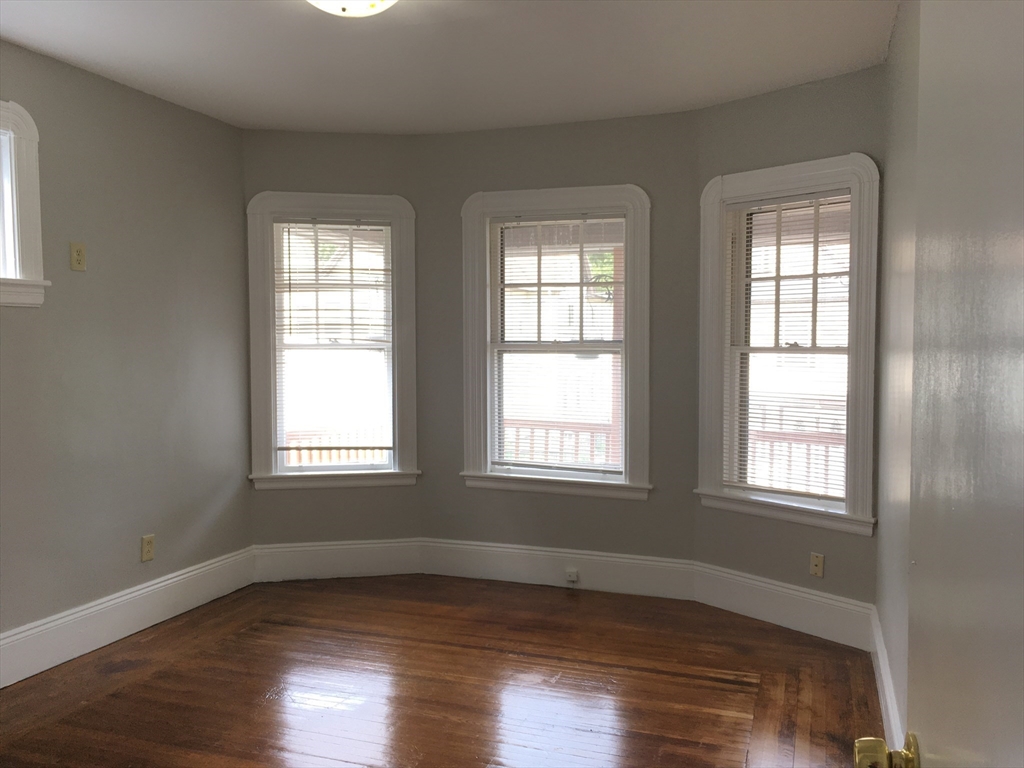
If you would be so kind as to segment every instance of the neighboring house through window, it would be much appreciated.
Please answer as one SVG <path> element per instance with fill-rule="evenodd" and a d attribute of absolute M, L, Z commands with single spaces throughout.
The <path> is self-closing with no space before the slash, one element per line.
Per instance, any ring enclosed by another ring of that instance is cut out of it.
<path fill-rule="evenodd" d="M 701 436 L 699 493 L 706 506 L 793 520 L 871 535 L 873 523 L 873 373 L 878 174 L 872 161 L 862 154 L 721 177 L 707 185 L 702 203 Z"/>
<path fill-rule="evenodd" d="M 0 102 L 0 305 L 17 306 L 39 306 L 43 302 L 44 288 L 51 284 L 43 279 L 38 154 L 38 132 L 34 122 L 26 110 L 14 102 Z"/>
<path fill-rule="evenodd" d="M 464 206 L 466 447 L 466 481 L 469 486 L 641 498 L 647 497 L 648 427 L 648 280 L 649 204 L 646 194 L 635 186 L 620 186 L 476 194 Z"/>
<path fill-rule="evenodd" d="M 266 192 L 256 196 L 249 205 L 253 450 L 253 478 L 256 488 L 318 487 L 411 484 L 416 481 L 414 213 L 408 203 L 400 197 Z"/>

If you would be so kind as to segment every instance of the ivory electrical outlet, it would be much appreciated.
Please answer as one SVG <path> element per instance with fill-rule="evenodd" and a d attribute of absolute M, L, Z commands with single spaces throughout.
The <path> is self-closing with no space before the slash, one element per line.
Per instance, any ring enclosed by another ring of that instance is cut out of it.
<path fill-rule="evenodd" d="M 566 581 L 571 584 L 576 584 L 579 580 L 579 576 L 578 569 L 570 567 L 567 567 L 565 570 Z"/>
<path fill-rule="evenodd" d="M 824 555 L 816 553 L 811 553 L 810 566 L 810 575 L 820 578 L 823 578 L 824 564 Z"/>
<path fill-rule="evenodd" d="M 155 534 L 150 534 L 142 537 L 141 556 L 141 561 L 145 562 L 153 560 L 155 555 Z"/>
<path fill-rule="evenodd" d="M 86 248 L 84 243 L 78 243 L 72 242 L 70 245 L 70 269 L 77 271 L 86 271 Z"/>

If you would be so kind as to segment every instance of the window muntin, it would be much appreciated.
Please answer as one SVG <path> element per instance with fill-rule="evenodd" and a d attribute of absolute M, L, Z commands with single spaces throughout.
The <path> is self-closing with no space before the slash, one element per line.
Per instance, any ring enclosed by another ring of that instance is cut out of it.
<path fill-rule="evenodd" d="M 491 222 L 491 316 L 488 356 L 492 381 L 489 456 L 493 468 L 516 471 L 576 472 L 622 479 L 625 457 L 623 362 L 625 355 L 625 218 Z"/>
<path fill-rule="evenodd" d="M 837 500 L 845 500 L 849 353 L 850 195 L 831 193 L 801 200 L 734 208 L 726 212 L 727 283 L 730 287 L 726 336 L 723 441 L 723 484 L 729 487 L 767 490 Z"/>
<path fill-rule="evenodd" d="M 275 222 L 275 273 L 276 460 L 278 472 L 392 469 L 394 465 L 392 307 L 390 226 L 313 221 Z"/>

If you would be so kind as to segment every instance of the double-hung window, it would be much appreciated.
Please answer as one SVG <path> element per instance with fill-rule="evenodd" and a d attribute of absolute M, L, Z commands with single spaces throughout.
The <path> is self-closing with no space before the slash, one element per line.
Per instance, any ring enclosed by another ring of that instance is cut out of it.
<path fill-rule="evenodd" d="M 25 109 L 13 102 L 0 102 L 0 305 L 21 306 L 39 306 L 43 301 L 45 287 L 50 284 L 43 279 L 38 156 L 38 133 L 34 121 Z"/>
<path fill-rule="evenodd" d="M 250 286 L 253 376 L 253 479 L 257 488 L 412 484 L 416 478 L 415 413 L 413 214 L 408 202 L 396 197 L 275 193 L 263 193 L 250 202 Z"/>
<path fill-rule="evenodd" d="M 637 187 L 626 186 L 478 194 L 464 207 L 466 331 L 466 479 L 469 486 L 642 498 L 647 496 L 647 340 L 648 200 Z"/>
<path fill-rule="evenodd" d="M 852 156 L 724 177 L 709 183 L 703 202 L 702 283 L 701 497 L 706 505 L 870 534 L 872 529 L 874 294 L 877 223 L 877 170 L 865 155 Z"/>

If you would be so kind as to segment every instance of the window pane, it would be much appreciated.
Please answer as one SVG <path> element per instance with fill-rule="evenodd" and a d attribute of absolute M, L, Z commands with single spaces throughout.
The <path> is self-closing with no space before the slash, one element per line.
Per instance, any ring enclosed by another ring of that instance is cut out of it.
<path fill-rule="evenodd" d="M 496 359 L 493 461 L 498 464 L 552 466 L 618 472 L 622 471 L 622 374 L 621 355 L 614 353 L 583 355 L 549 352 L 499 352 Z"/>
<path fill-rule="evenodd" d="M 325 349 L 282 349 L 278 356 L 278 447 L 290 449 L 279 452 L 281 464 L 286 467 L 341 465 L 390 464 L 392 443 L 392 395 L 390 350 Z"/>
<path fill-rule="evenodd" d="M 621 220 L 607 220 L 605 221 L 588 221 L 582 225 L 582 236 L 584 244 L 585 261 L 584 265 L 588 272 L 584 279 L 603 281 L 621 281 L 625 279 L 624 264 L 625 221 Z"/>
<path fill-rule="evenodd" d="M 508 225 L 494 224 L 491 241 L 501 245 L 496 271 L 504 279 L 500 284 L 492 283 L 492 309 L 499 299 L 501 310 L 492 315 L 502 326 L 500 335 L 491 330 L 492 342 L 531 344 L 520 352 L 499 349 L 492 352 L 492 461 L 502 464 L 620 473 L 622 469 L 622 354 L 601 349 L 592 353 L 564 352 L 560 345 L 603 344 L 621 349 L 625 318 L 625 223 L 623 219 L 594 220 Z M 540 277 L 539 287 L 525 282 Z M 523 282 L 512 283 L 510 274 Z"/>
<path fill-rule="evenodd" d="M 319 304 L 320 341 L 331 343 L 350 343 L 354 340 L 353 335 L 353 294 L 351 290 L 339 289 L 337 290 L 321 291 L 314 295 Z M 298 294 L 292 293 L 293 300 Z"/>
<path fill-rule="evenodd" d="M 846 443 L 849 307 L 850 195 L 832 197 L 784 202 L 730 211 L 727 220 L 731 235 L 725 243 L 730 277 L 729 333 L 724 371 L 723 478 L 724 483 L 841 499 L 846 495 Z M 753 353 L 749 348 L 768 349 Z"/>
<path fill-rule="evenodd" d="M 826 273 L 850 271 L 850 242 L 851 210 L 849 198 L 821 202 L 819 217 L 819 245 L 818 272 Z"/>
<path fill-rule="evenodd" d="M 516 283 L 536 283 L 538 278 L 538 228 L 533 226 L 515 226 L 502 229 L 503 245 L 503 265 L 501 279 L 505 284 Z"/>
<path fill-rule="evenodd" d="M 579 315 L 581 286 L 575 285 L 566 287 L 544 287 L 541 296 L 541 341 L 578 341 L 580 337 L 580 319 Z"/>
<path fill-rule="evenodd" d="M 599 283 L 587 285 L 584 289 L 584 340 L 589 341 L 622 341 L 624 329 L 624 288 L 623 284 Z"/>
<path fill-rule="evenodd" d="M 360 230 L 350 228 L 352 235 L 352 251 L 353 281 L 358 283 L 369 282 L 382 282 L 386 271 L 390 266 L 387 260 L 385 241 L 386 234 L 383 229 Z"/>
<path fill-rule="evenodd" d="M 374 289 L 354 288 L 352 292 L 352 313 L 351 320 L 353 337 L 357 341 L 379 341 L 386 342 L 390 341 L 391 323 L 389 300 L 389 291 L 382 289 Z"/>
<path fill-rule="evenodd" d="M 779 345 L 784 347 L 793 345 L 810 346 L 811 340 L 812 279 L 782 279 L 780 283 Z"/>
<path fill-rule="evenodd" d="M 349 271 L 352 265 L 352 251 L 354 247 L 352 240 L 350 227 L 319 225 L 317 238 L 319 259 L 319 269 L 322 280 L 330 281 L 332 276 L 336 276 L 345 282 L 349 282 Z M 312 233 L 312 226 L 303 231 L 305 236 L 309 238 Z M 312 249 L 312 241 L 308 247 Z"/>
<path fill-rule="evenodd" d="M 538 293 L 536 287 L 506 287 L 503 291 L 502 314 L 502 337 L 504 341 L 512 342 L 537 341 L 538 337 L 538 316 L 537 297 Z"/>
<path fill-rule="evenodd" d="M 750 307 L 749 318 L 750 334 L 749 345 L 756 347 L 768 347 L 775 346 L 775 315 L 776 281 L 772 280 L 752 282 L 749 287 L 750 295 Z"/>
<path fill-rule="evenodd" d="M 18 278 L 20 274 L 15 237 L 15 204 L 13 184 L 13 164 L 11 134 L 6 131 L 0 131 L 0 278 Z"/>
<path fill-rule="evenodd" d="M 823 277 L 818 279 L 817 340 L 818 346 L 832 346 L 845 347 L 848 343 L 849 311 L 849 275 Z"/>
<path fill-rule="evenodd" d="M 740 390 L 739 432 L 740 436 L 739 476 L 733 480 L 747 485 L 840 498 L 844 497 L 847 375 L 847 356 L 843 354 L 801 354 L 743 353 L 739 362 L 740 370 L 746 369 L 747 382 Z"/>
<path fill-rule="evenodd" d="M 767 212 L 756 212 L 749 215 L 747 225 L 748 229 L 747 236 L 750 250 L 749 277 L 770 277 L 776 275 L 777 255 L 777 212 L 773 209 Z"/>
<path fill-rule="evenodd" d="M 625 228 L 623 220 L 586 222 L 583 226 L 584 250 L 584 280 L 587 284 L 583 294 L 584 339 L 591 341 L 622 340 L 624 331 L 624 242 Z"/>
<path fill-rule="evenodd" d="M 277 348 L 277 467 L 284 469 L 367 466 L 386 467 L 392 464 L 393 414 L 391 346 L 392 312 L 390 253 L 390 230 L 386 227 L 304 222 L 276 223 L 275 277 Z"/>
<path fill-rule="evenodd" d="M 813 204 L 802 204 L 795 208 L 783 208 L 781 215 L 781 236 L 780 275 L 809 275 L 813 270 L 814 244 L 814 227 L 815 209 Z"/>
<path fill-rule="evenodd" d="M 545 224 L 540 226 L 542 243 L 541 256 L 541 280 L 545 283 L 580 283 L 580 224 L 560 224 Z"/>
<path fill-rule="evenodd" d="M 279 338 L 286 344 L 317 344 L 317 293 L 313 291 L 279 291 L 277 295 L 278 329 Z"/>

